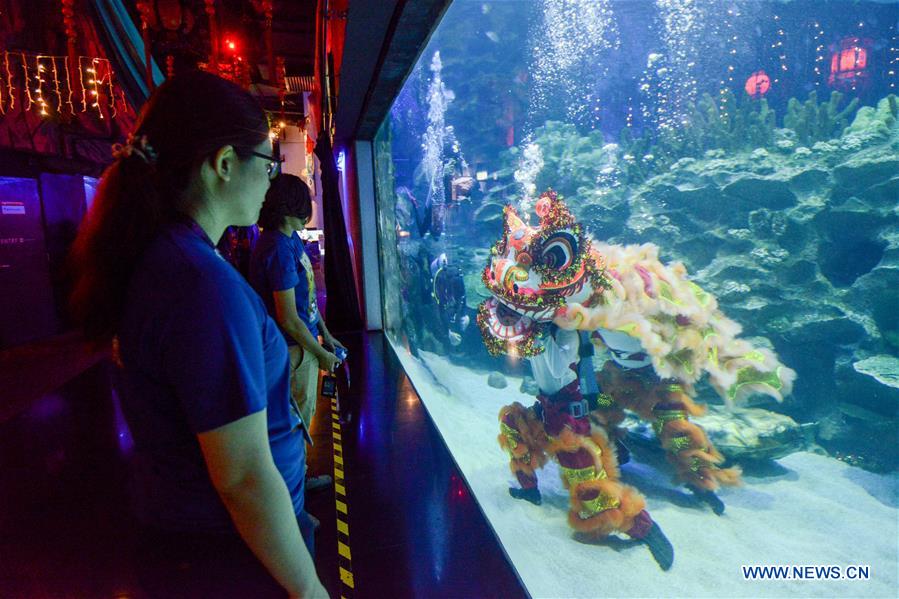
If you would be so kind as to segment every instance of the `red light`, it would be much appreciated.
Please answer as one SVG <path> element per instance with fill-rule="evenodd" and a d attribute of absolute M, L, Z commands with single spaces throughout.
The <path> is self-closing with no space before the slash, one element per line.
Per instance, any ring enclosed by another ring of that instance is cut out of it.
<path fill-rule="evenodd" d="M 770 90 L 770 79 L 763 69 L 753 73 L 747 80 L 744 87 L 745 90 L 748 95 L 753 98 L 759 98 L 765 95 Z"/>
<path fill-rule="evenodd" d="M 866 84 L 870 77 L 867 71 L 868 63 L 867 57 L 870 40 L 852 37 L 842 39 L 840 45 L 834 49 L 831 59 L 831 72 L 827 82 L 833 87 L 845 90 L 854 90 L 860 85 Z"/>

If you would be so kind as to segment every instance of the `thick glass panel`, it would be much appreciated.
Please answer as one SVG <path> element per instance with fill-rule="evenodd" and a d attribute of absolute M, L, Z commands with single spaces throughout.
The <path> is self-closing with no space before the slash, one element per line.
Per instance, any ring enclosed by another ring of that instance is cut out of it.
<path fill-rule="evenodd" d="M 374 140 L 384 317 L 388 336 L 525 585 L 533 596 L 839 596 L 896 595 L 899 467 L 899 124 L 899 3 L 825 0 L 581 0 L 455 1 L 438 25 Z M 751 570 L 762 565 L 784 566 L 783 570 Z"/>

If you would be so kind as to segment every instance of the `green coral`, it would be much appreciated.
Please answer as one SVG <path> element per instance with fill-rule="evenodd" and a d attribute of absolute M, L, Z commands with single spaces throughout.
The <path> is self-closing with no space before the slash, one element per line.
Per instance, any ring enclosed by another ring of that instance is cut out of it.
<path fill-rule="evenodd" d="M 689 126 L 681 128 L 665 128 L 657 135 L 634 138 L 628 128 L 622 131 L 620 143 L 623 154 L 635 157 L 633 163 L 625 165 L 623 169 L 628 183 L 642 182 L 655 172 L 668 167 L 679 159 L 687 157 L 700 158 L 708 150 L 718 149 L 728 151 L 736 151 L 773 145 L 777 122 L 775 111 L 771 109 L 765 99 L 757 100 L 744 96 L 739 99 L 728 90 L 719 100 L 706 93 L 690 110 Z M 641 158 L 648 154 L 653 156 L 652 164 L 647 164 Z M 728 111 L 723 107 L 731 107 Z"/>
<path fill-rule="evenodd" d="M 840 136 L 848 125 L 850 116 L 857 110 L 859 102 L 858 98 L 854 98 L 842 110 L 838 109 L 844 97 L 839 91 L 832 91 L 829 101 L 818 104 L 816 91 L 812 91 L 807 101 L 802 103 L 794 97 L 789 100 L 787 113 L 784 119 L 785 127 L 792 129 L 796 134 L 798 141 L 807 146 L 819 141 L 826 141 Z"/>

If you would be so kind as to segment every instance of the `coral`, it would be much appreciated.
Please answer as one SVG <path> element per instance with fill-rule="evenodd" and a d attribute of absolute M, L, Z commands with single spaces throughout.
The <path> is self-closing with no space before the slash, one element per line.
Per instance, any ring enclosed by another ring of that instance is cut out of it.
<path fill-rule="evenodd" d="M 853 98 L 843 110 L 838 110 L 844 96 L 838 91 L 832 91 L 829 101 L 818 104 L 817 91 L 812 91 L 806 102 L 802 103 L 795 98 L 791 98 L 788 103 L 787 113 L 784 119 L 784 126 L 791 129 L 796 133 L 798 141 L 805 145 L 809 145 L 819 141 L 824 141 L 840 136 L 847 127 L 849 122 L 849 118 L 858 108 L 858 98 Z"/>
<path fill-rule="evenodd" d="M 645 136 L 635 139 L 628 128 L 622 131 L 620 145 L 625 156 L 634 157 L 624 169 L 627 182 L 640 182 L 647 179 L 651 171 L 658 172 L 686 157 L 724 158 L 730 152 L 757 147 L 773 146 L 776 124 L 776 115 L 765 100 L 754 100 L 745 96 L 738 100 L 732 92 L 727 92 L 718 100 L 706 93 L 692 108 L 689 127 L 664 129 L 655 137 Z M 652 165 L 646 159 L 649 155 L 655 160 Z M 719 101 L 721 106 L 733 107 L 729 109 L 719 108 Z"/>

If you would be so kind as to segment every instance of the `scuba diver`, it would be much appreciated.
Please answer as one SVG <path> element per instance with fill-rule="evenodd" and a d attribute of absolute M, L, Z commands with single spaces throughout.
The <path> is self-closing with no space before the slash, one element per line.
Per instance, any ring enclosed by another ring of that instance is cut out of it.
<path fill-rule="evenodd" d="M 471 319 L 467 313 L 466 294 L 463 274 L 457 265 L 449 264 L 445 253 L 439 256 L 430 265 L 432 288 L 432 294 L 438 309 L 441 331 L 446 333 L 450 346 L 457 347 L 462 343 L 462 336 L 469 326 Z"/>

